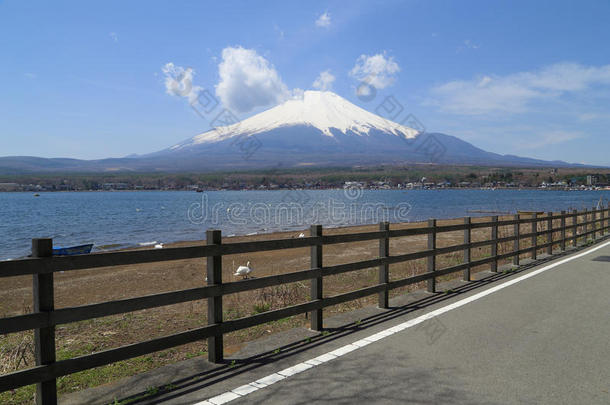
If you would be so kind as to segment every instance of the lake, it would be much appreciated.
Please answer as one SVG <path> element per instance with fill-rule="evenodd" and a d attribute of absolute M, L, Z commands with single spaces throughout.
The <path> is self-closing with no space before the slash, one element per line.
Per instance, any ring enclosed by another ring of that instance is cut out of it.
<path fill-rule="evenodd" d="M 421 221 L 430 218 L 442 219 L 469 216 L 512 214 L 518 210 L 553 211 L 593 208 L 601 198 L 610 198 L 609 191 L 480 190 L 371 190 L 349 189 L 343 190 L 218 191 L 211 191 L 202 193 L 165 191 L 137 192 L 73 192 L 41 193 L 40 198 L 28 193 L 0 193 L 0 260 L 25 256 L 29 253 L 32 237 L 52 237 L 56 246 L 66 246 L 93 242 L 97 251 L 152 244 L 205 239 L 205 231 L 209 228 L 221 229 L 225 236 L 305 229 L 315 223 L 333 227 L 376 223 L 387 220 L 391 222 Z"/>

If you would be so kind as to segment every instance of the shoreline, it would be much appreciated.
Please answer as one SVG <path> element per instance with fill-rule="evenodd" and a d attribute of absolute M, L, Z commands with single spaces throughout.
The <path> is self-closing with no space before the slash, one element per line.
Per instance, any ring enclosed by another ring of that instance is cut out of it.
<path fill-rule="evenodd" d="M 52 193 L 114 193 L 137 192 L 189 192 L 196 193 L 234 191 L 252 192 L 307 191 L 345 190 L 345 187 L 321 187 L 317 188 L 276 188 L 272 189 L 268 188 L 264 189 L 244 188 L 217 188 L 199 189 L 202 191 L 195 191 L 191 189 L 149 189 L 141 190 L 137 189 L 119 190 L 93 190 L 91 189 L 83 190 L 0 190 L 0 194 L 4 193 L 8 194 L 11 193 L 16 194 L 41 193 L 45 194 Z M 524 186 L 516 187 L 486 187 L 481 186 L 477 187 L 433 187 L 399 188 L 395 187 L 385 188 L 373 188 L 363 187 L 358 189 L 365 191 L 427 191 L 450 190 L 464 190 L 487 191 L 505 190 L 512 191 L 562 191 L 560 192 L 572 191 L 576 192 L 583 191 L 610 191 L 610 186 L 605 187 L 585 186 L 585 188 L 573 187 L 558 188 L 552 187 L 538 187 L 534 186 L 528 187 Z"/>
<path fill-rule="evenodd" d="M 295 230 L 260 232 L 255 234 L 233 235 L 222 235 L 223 242 L 232 243 L 251 241 L 282 239 L 291 239 L 298 238 L 301 233 L 309 237 L 309 227 L 303 229 Z M 379 224 L 375 223 L 373 224 L 366 224 L 339 226 L 323 226 L 324 231 L 328 234 L 334 235 L 339 234 L 347 234 L 377 231 Z M 207 239 L 199 239 L 195 240 L 186 240 L 163 243 L 163 248 L 170 248 L 200 246 L 205 245 Z M 402 222 L 390 223 L 391 229 L 407 229 L 425 225 L 427 221 Z M 147 250 L 155 250 L 149 245 L 144 246 L 135 246 L 103 251 L 104 252 Z M 448 225 L 461 224 L 462 217 L 456 218 L 442 218 L 437 220 L 439 225 Z M 484 218 L 489 218 L 489 214 L 484 214 L 472 217 L 473 224 L 479 221 L 484 222 Z M 511 214 L 498 214 L 499 219 L 511 217 Z M 102 253 L 102 251 L 95 251 L 94 253 Z"/>
<path fill-rule="evenodd" d="M 519 189 L 497 189 L 498 195 L 489 190 L 483 190 L 458 188 L 425 190 L 439 194 L 431 194 L 418 190 L 402 190 L 398 189 L 384 190 L 367 190 L 368 199 L 373 198 L 380 192 L 391 200 L 404 201 L 422 199 L 424 205 L 431 198 L 437 200 L 437 195 L 442 198 L 444 189 L 448 191 L 443 195 L 450 199 L 454 192 L 461 192 L 470 203 L 468 206 L 458 205 L 453 209 L 450 204 L 446 207 L 435 206 L 427 209 L 420 200 L 418 204 L 423 210 L 411 213 L 403 218 L 395 218 L 391 207 L 387 218 L 392 225 L 405 222 L 414 223 L 425 221 L 428 217 L 440 220 L 446 220 L 468 216 L 475 218 L 497 215 L 515 215 L 517 211 L 515 203 L 523 202 L 518 206 L 527 211 L 569 210 L 577 207 L 594 206 L 600 196 L 606 201 L 605 194 L 589 191 L 579 194 L 567 193 L 561 190 L 543 190 L 566 194 L 558 200 L 551 194 L 537 194 L 533 190 Z M 188 232 L 183 232 L 184 223 L 178 222 L 175 215 L 167 220 L 161 218 L 158 226 L 152 226 L 148 223 L 141 223 L 139 228 L 148 231 L 142 232 L 127 227 L 124 232 L 111 234 L 84 232 L 77 238 L 55 238 L 56 246 L 73 246 L 89 243 L 94 243 L 93 253 L 152 248 L 155 244 L 162 244 L 165 248 L 175 246 L 198 245 L 204 243 L 205 239 L 204 231 Z M 249 221 L 247 227 L 237 227 L 228 222 L 215 223 L 209 227 L 223 230 L 223 239 L 248 237 L 267 238 L 274 234 L 296 235 L 309 230 L 308 218 L 295 224 L 271 222 L 258 224 L 238 213 L 240 221 L 244 218 Z M 28 256 L 30 241 L 22 237 L 31 235 L 20 235 L 19 239 L 10 240 L 5 253 L 1 253 L 0 261 L 18 260 Z M 344 211 L 349 217 L 337 221 L 327 218 L 320 220 L 325 229 L 363 227 L 376 225 L 378 221 L 361 223 L 359 219 L 369 220 L 371 218 L 357 218 L 353 220 L 351 211 Z M 281 205 L 285 198 L 280 199 L 282 193 L 299 192 L 299 190 L 257 190 L 272 192 L 267 194 L 257 193 L 259 199 L 266 199 L 268 195 L 269 200 Z M 236 193 L 223 197 L 222 193 L 215 191 L 216 197 L 223 204 L 249 197 L 244 193 Z M 317 201 L 317 197 L 327 191 L 331 193 L 340 193 L 345 189 L 306 189 L 312 192 L 308 203 Z M 185 198 L 199 196 L 199 193 L 181 191 L 181 198 L 166 194 L 166 199 L 178 201 Z M 540 196 L 536 200 L 549 203 L 527 203 L 529 196 L 519 197 L 522 192 Z M 43 195 L 42 200 L 32 198 L 31 206 L 40 207 L 39 202 L 61 200 L 60 197 L 45 200 Z M 505 207 L 493 201 L 508 196 L 510 204 Z M 481 193 L 481 203 L 471 200 L 471 193 Z M 163 195 L 164 191 L 144 190 L 150 194 L 159 193 Z M 122 191 L 123 195 L 135 192 L 127 190 Z M 18 202 L 24 199 L 15 197 L 12 201 Z M 48 193 L 68 193 L 68 190 Z M 71 193 L 94 193 L 93 191 L 77 192 Z M 102 200 L 116 201 L 111 197 Z M 164 229 L 165 225 L 176 227 Z M 514 195 L 514 201 L 510 200 L 510 195 Z M 67 195 L 63 200 L 71 201 Z M 559 205 L 552 201 L 561 201 Z M 134 195 L 134 201 L 139 199 Z M 50 236 L 55 233 L 47 232 Z M 346 202 L 351 201 L 348 196 Z M 567 200 L 575 202 L 569 204 Z"/>
<path fill-rule="evenodd" d="M 66 308 L 196 288 L 206 285 L 207 262 L 203 257 L 68 271 L 55 273 L 54 286 L 56 308 Z M 130 344 L 206 326 L 208 309 L 206 299 L 168 305 L 57 326 L 57 352 L 64 358 Z M 65 377 L 62 394 L 107 383 L 182 360 L 205 355 L 208 346 L 206 341 L 191 343 L 175 348 L 151 354 L 141 358 L 99 368 L 96 372 L 83 374 L 92 377 L 85 381 L 72 377 Z M 238 281 L 241 277 L 234 275 L 238 266 L 250 262 L 253 269 L 252 277 L 266 277 L 311 269 L 310 248 L 299 248 L 241 253 L 223 256 L 221 272 L 223 282 Z M 290 284 L 225 295 L 223 319 L 232 320 L 301 303 L 308 300 L 310 288 L 306 282 L 295 282 Z M 286 330 L 307 325 L 308 320 L 302 314 L 228 334 L 224 338 L 225 355 L 236 353 L 249 342 Z M 32 312 L 27 302 L 32 302 L 31 275 L 7 278 L 0 286 L 0 313 L 7 317 Z M 379 258 L 379 240 L 368 240 L 324 246 L 324 266 L 334 266 Z M 378 267 L 324 276 L 324 294 L 334 296 L 378 284 Z M 388 251 L 393 255 L 413 253 L 427 249 L 427 238 L 424 234 L 391 238 Z M 390 264 L 390 280 L 399 280 L 426 272 L 426 258 Z M 261 234 L 224 237 L 222 243 L 276 239 L 296 238 L 302 232 L 308 235 L 309 231 L 281 231 Z M 325 308 L 325 318 L 375 304 L 375 295 Z M 358 233 L 378 230 L 378 224 L 325 228 L 325 235 Z M 438 248 L 460 245 L 464 239 L 463 231 L 451 231 L 438 234 Z M 437 265 L 440 269 L 452 266 L 462 260 L 462 251 L 437 255 Z M 22 342 L 29 342 L 27 333 L 10 334 L 2 343 L 9 350 L 17 350 Z M 426 281 L 394 290 L 389 297 L 408 293 L 424 286 Z M 472 248 L 471 257 L 474 261 L 490 255 L 490 247 Z M 489 238 L 488 229 L 474 229 L 470 238 L 474 242 Z M 168 243 L 166 247 L 204 246 L 205 240 Z M 392 224 L 393 229 L 403 229 L 422 226 L 422 221 Z M 462 218 L 438 220 L 438 225 L 462 224 Z M 498 237 L 509 236 L 514 229 L 508 225 L 499 228 Z M 438 282 L 459 278 L 460 273 L 439 276 Z M 499 254 L 511 248 L 513 242 L 505 242 L 498 246 Z M 471 275 L 488 269 L 488 265 L 472 266 Z M 488 221 L 487 217 L 473 217 L 472 223 Z M 123 250 L 148 250 L 151 246 L 142 246 Z M 28 361 L 33 361 L 33 353 L 28 353 Z"/>

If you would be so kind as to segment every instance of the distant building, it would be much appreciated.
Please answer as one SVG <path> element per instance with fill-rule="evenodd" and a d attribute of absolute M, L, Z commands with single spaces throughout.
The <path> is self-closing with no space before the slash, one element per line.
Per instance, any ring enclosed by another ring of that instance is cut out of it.
<path fill-rule="evenodd" d="M 411 189 L 422 189 L 424 185 L 420 182 L 415 182 L 413 183 L 411 182 L 406 184 L 406 188 Z"/>
<path fill-rule="evenodd" d="M 104 183 L 103 185 L 103 189 L 106 190 L 127 190 L 129 187 L 130 186 L 126 183 Z"/>
<path fill-rule="evenodd" d="M 363 188 L 363 184 L 359 182 L 351 181 L 346 181 L 344 184 L 343 188 L 345 189 L 350 188 Z"/>
<path fill-rule="evenodd" d="M 16 183 L 0 183 L 0 191 L 17 191 L 21 189 L 21 188 L 20 184 Z"/>

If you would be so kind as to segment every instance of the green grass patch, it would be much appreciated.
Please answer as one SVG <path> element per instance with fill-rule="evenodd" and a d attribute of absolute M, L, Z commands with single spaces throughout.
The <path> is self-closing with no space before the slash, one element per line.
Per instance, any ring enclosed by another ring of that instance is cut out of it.
<path fill-rule="evenodd" d="M 158 364 L 152 356 L 145 356 L 114 363 L 109 365 L 88 370 L 61 377 L 58 380 L 57 384 L 59 393 L 66 393 L 78 391 L 90 387 L 97 386 L 140 373 L 156 368 Z"/>
<path fill-rule="evenodd" d="M 271 305 L 268 303 L 258 303 L 253 305 L 252 310 L 253 314 L 258 314 L 266 312 L 270 310 L 271 309 Z"/>
<path fill-rule="evenodd" d="M 144 356 L 84 371 L 66 376 L 59 377 L 57 381 L 57 387 L 59 395 L 82 390 L 87 388 L 101 385 L 136 374 L 146 372 L 159 366 L 152 356 Z M 5 405 L 19 405 L 32 404 L 34 400 L 35 389 L 35 385 L 31 385 L 13 390 L 0 393 L 0 404 Z M 58 350 L 58 359 L 63 359 L 75 357 L 89 352 L 84 348 L 76 350 L 70 350 L 62 349 Z M 115 403 L 125 405 L 137 400 L 133 398 L 127 400 Z M 145 395 L 148 396 L 152 395 L 153 390 L 149 389 Z M 158 388 L 154 388 L 155 393 L 158 392 Z"/>
<path fill-rule="evenodd" d="M 207 352 L 202 350 L 202 351 L 195 352 L 191 353 L 187 353 L 185 356 L 186 359 L 189 359 L 206 355 L 207 353 Z"/>
<path fill-rule="evenodd" d="M 36 385 L 31 385 L 29 386 L 21 387 L 15 390 L 7 391 L 0 394 L 0 404 L 7 405 L 20 405 L 31 404 L 34 402 L 34 398 L 36 390 Z"/>

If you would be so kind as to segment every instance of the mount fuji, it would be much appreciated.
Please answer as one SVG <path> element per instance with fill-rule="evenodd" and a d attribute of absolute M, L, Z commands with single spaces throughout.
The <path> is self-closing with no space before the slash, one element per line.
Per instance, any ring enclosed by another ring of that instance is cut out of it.
<path fill-rule="evenodd" d="M 169 149 L 175 151 L 196 147 L 200 145 L 219 143 L 236 137 L 257 135 L 267 137 L 269 132 L 291 128 L 299 128 L 309 132 L 315 132 L 319 137 L 319 141 L 324 143 L 333 142 L 338 144 L 343 142 L 347 145 L 357 139 L 363 140 L 378 133 L 389 135 L 389 139 L 414 139 L 418 132 L 413 129 L 393 122 L 371 113 L 351 103 L 334 93 L 326 91 L 305 91 L 302 97 L 289 100 L 282 104 L 242 121 L 229 126 L 217 128 L 194 137 Z"/>
<path fill-rule="evenodd" d="M 220 126 L 186 140 L 167 149 L 145 156 L 147 158 L 165 158 L 173 156 L 188 160 L 194 159 L 200 162 L 221 163 L 242 167 L 277 165 L 282 166 L 327 165 L 389 162 L 399 157 L 398 149 L 404 151 L 407 145 L 418 137 L 418 131 L 383 118 L 358 107 L 332 92 L 306 91 L 301 97 L 289 100 L 275 107 L 244 120 L 227 126 Z"/>
<path fill-rule="evenodd" d="M 301 97 L 291 99 L 277 106 L 239 122 L 226 110 L 216 121 L 224 124 L 158 152 L 121 158 L 96 160 L 50 159 L 31 157 L 0 157 L 0 173 L 76 171 L 90 172 L 109 171 L 185 171 L 317 166 L 336 166 L 421 163 L 520 166 L 574 166 L 560 161 L 546 161 L 488 152 L 450 135 L 424 132 L 399 124 L 363 109 L 330 91 L 305 91 Z"/>
<path fill-rule="evenodd" d="M 178 160 L 184 165 L 194 167 L 209 166 L 241 168 L 259 167 L 330 166 L 421 163 L 500 165 L 568 165 L 563 162 L 552 162 L 487 152 L 455 137 L 438 133 L 427 133 L 389 120 L 357 106 L 336 94 L 328 91 L 305 91 L 301 97 L 292 99 L 240 122 L 218 127 L 193 137 L 164 150 L 144 157 Z"/>

